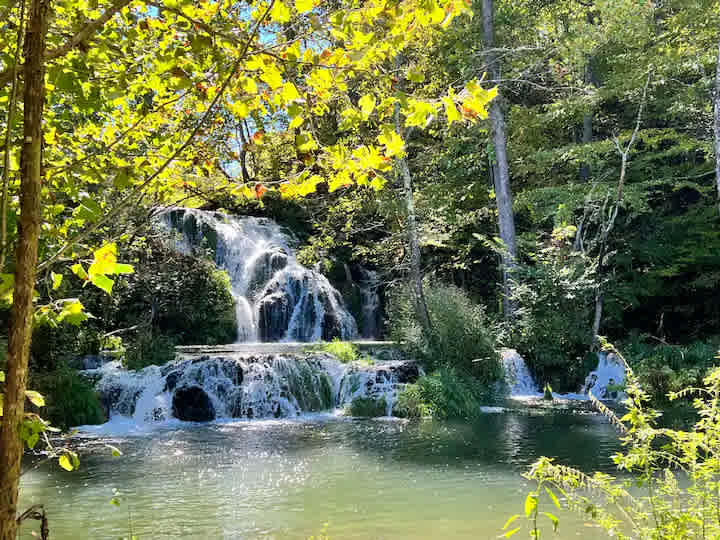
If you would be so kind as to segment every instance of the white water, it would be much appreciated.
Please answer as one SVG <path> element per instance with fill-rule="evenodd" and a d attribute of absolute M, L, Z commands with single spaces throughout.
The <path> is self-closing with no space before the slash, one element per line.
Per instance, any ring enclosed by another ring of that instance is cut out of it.
<path fill-rule="evenodd" d="M 598 365 L 586 378 L 583 387 L 579 393 L 572 393 L 562 394 L 553 392 L 553 397 L 558 399 L 575 400 L 584 400 L 589 399 L 589 393 L 599 399 L 607 400 L 611 399 L 620 400 L 625 395 L 612 388 L 625 382 L 625 368 L 615 354 L 597 353 Z M 532 376 L 524 359 L 513 349 L 506 349 L 501 352 L 506 383 L 509 388 L 509 397 L 512 399 L 537 398 L 543 395 L 537 383 Z"/>
<path fill-rule="evenodd" d="M 589 374 L 581 393 L 586 394 L 592 392 L 593 396 L 599 399 L 621 399 L 624 395 L 611 387 L 623 384 L 625 380 L 625 368 L 619 358 L 614 354 L 598 353 L 599 362 L 597 368 Z"/>
<path fill-rule="evenodd" d="M 390 362 L 369 366 L 356 363 L 343 364 L 327 353 L 297 354 L 235 355 L 227 357 L 204 357 L 174 362 L 160 367 L 152 365 L 138 372 L 122 370 L 118 362 L 112 362 L 98 369 L 86 372 L 97 379 L 96 387 L 103 403 L 109 412 L 110 421 L 105 426 L 84 428 L 83 430 L 116 434 L 131 431 L 141 431 L 168 423 L 177 422 L 177 408 L 186 406 L 176 402 L 177 390 L 190 388 L 206 396 L 210 403 L 211 419 L 250 418 L 291 418 L 314 412 L 331 411 L 349 404 L 357 397 L 385 399 L 389 417 L 398 393 L 406 382 L 411 382 L 420 372 L 412 363 Z"/>
<path fill-rule="evenodd" d="M 515 349 L 504 349 L 501 352 L 503 366 L 507 383 L 510 389 L 510 397 L 533 396 L 539 394 L 539 389 L 528 368 L 525 361 Z"/>
<path fill-rule="evenodd" d="M 181 233 L 177 248 L 187 252 L 204 245 L 215 250 L 216 263 L 228 272 L 235 301 L 238 326 L 237 342 L 274 341 L 309 341 L 330 340 L 334 338 L 349 339 L 357 336 L 357 323 L 347 310 L 339 293 L 321 273 L 301 266 L 296 259 L 293 239 L 277 224 L 270 219 L 250 217 L 236 218 L 217 212 L 208 212 L 194 209 L 172 208 L 162 214 L 163 224 Z"/>
<path fill-rule="evenodd" d="M 361 321 L 362 337 L 368 339 L 377 339 L 380 334 L 380 327 L 379 316 L 381 305 L 379 290 L 380 282 L 378 274 L 376 271 L 361 268 L 360 271 L 361 278 L 358 283 L 361 301 Z"/>

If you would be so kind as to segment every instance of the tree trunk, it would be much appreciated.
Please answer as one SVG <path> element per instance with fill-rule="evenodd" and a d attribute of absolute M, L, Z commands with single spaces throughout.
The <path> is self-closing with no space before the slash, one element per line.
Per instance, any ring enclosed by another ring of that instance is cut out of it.
<path fill-rule="evenodd" d="M 0 540 L 17 540 L 17 503 L 23 442 L 19 439 L 18 428 L 23 419 L 29 350 L 32 330 L 33 308 L 33 294 L 37 269 L 38 243 L 41 220 L 41 205 L 42 123 L 45 95 L 44 77 L 45 73 L 44 59 L 46 44 L 47 22 L 50 0 L 32 0 L 30 8 L 25 39 L 24 90 L 24 133 L 21 163 L 20 209 L 19 234 L 16 253 L 15 283 L 8 346 L 8 369 L 4 399 L 4 414 L 0 431 Z"/>
<path fill-rule="evenodd" d="M 515 225 L 513 211 L 513 199 L 511 187 L 507 154 L 507 138 L 501 91 L 491 103 L 489 113 L 493 143 L 495 154 L 494 158 L 493 173 L 496 201 L 498 213 L 499 235 L 505 246 L 506 250 L 502 258 L 503 285 L 504 301 L 503 299 L 504 315 L 508 319 L 513 317 L 514 307 L 512 302 L 511 277 L 512 270 L 515 266 L 517 253 Z M 493 0 L 483 0 L 483 25 L 484 45 L 487 50 L 487 63 L 493 79 L 499 81 L 501 76 L 501 72 L 494 49 L 494 13 Z"/>
<path fill-rule="evenodd" d="M 432 325 L 424 291 L 419 237 L 415 210 L 412 178 L 406 156 L 397 160 L 398 172 L 402 180 L 403 195 L 405 204 L 410 266 L 410 276 L 413 288 L 416 315 L 428 339 L 432 339 Z M 396 104 L 394 117 L 396 133 L 401 134 L 401 130 L 399 110 L 399 105 Z"/>
<path fill-rule="evenodd" d="M 716 73 L 714 97 L 714 140 L 716 167 L 716 182 L 718 194 L 718 208 L 720 212 L 720 40 L 718 43 L 718 57 L 716 67 Z"/>

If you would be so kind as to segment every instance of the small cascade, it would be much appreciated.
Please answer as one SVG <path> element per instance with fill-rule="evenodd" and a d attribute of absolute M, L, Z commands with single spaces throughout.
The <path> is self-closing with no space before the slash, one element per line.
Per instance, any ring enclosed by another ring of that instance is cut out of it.
<path fill-rule="evenodd" d="M 112 421 L 145 425 L 175 419 L 189 421 L 206 421 L 225 418 L 280 418 L 295 417 L 308 412 L 328 411 L 348 404 L 356 397 L 386 398 L 389 416 L 399 391 L 405 384 L 416 381 L 421 372 L 416 363 L 401 361 L 393 361 L 375 365 L 344 364 L 328 353 L 305 353 L 301 354 L 281 354 L 210 356 L 181 360 L 160 367 L 150 366 L 138 372 L 124 371 L 116 361 L 86 373 L 97 380 L 96 387 Z"/>
<path fill-rule="evenodd" d="M 624 384 L 626 375 L 625 368 L 622 362 L 615 354 L 611 353 L 597 352 L 598 360 L 598 367 L 588 375 L 582 390 L 582 394 L 588 395 L 591 391 L 594 397 L 605 400 L 612 400 L 621 399 L 624 394 L 617 388 Z"/>
<path fill-rule="evenodd" d="M 510 397 L 535 396 L 539 394 L 539 389 L 528 368 L 525 361 L 515 349 L 504 349 L 501 353 L 506 382 L 510 390 Z"/>
<path fill-rule="evenodd" d="M 182 208 L 171 208 L 161 214 L 162 222 L 168 227 L 181 233 L 176 247 L 185 252 L 205 248 L 214 251 L 217 264 L 228 272 L 235 301 L 238 326 L 237 342 L 276 341 L 309 341 L 330 340 L 334 338 L 351 339 L 357 335 L 357 323 L 346 308 L 340 294 L 321 273 L 301 266 L 296 259 L 293 239 L 276 223 L 270 219 L 251 217 L 236 218 L 221 213 Z"/>
<path fill-rule="evenodd" d="M 368 339 L 377 339 L 380 335 L 380 311 L 381 303 L 379 291 L 380 285 L 380 279 L 376 271 L 360 268 L 359 270 L 361 278 L 358 282 L 361 304 L 361 337 Z"/>

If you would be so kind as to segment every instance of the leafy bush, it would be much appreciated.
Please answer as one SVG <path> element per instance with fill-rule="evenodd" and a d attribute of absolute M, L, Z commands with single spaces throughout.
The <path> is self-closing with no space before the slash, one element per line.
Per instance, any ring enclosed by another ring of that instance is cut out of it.
<path fill-rule="evenodd" d="M 520 264 L 514 273 L 513 301 L 518 309 L 509 329 L 513 345 L 528 362 L 532 370 L 544 381 L 551 381 L 557 391 L 577 391 L 591 367 L 585 359 L 592 344 L 592 321 L 594 305 L 594 266 L 583 254 L 572 251 L 569 237 L 573 229 L 564 228 L 558 230 L 546 244 L 540 244 L 529 264 Z"/>
<path fill-rule="evenodd" d="M 322 344 L 317 346 L 317 349 L 333 355 L 342 363 L 347 363 L 355 361 L 359 359 L 360 355 L 358 348 L 352 343 L 340 340 L 336 338 L 332 342 Z"/>
<path fill-rule="evenodd" d="M 387 403 L 384 397 L 377 399 L 369 397 L 355 397 L 347 408 L 347 412 L 352 416 L 359 417 L 379 417 L 387 415 Z"/>
<path fill-rule="evenodd" d="M 136 370 L 141 369 L 150 365 L 162 365 L 175 359 L 175 347 L 176 343 L 174 339 L 166 335 L 155 333 L 150 329 L 141 329 L 131 341 L 126 351 L 124 363 L 126 368 Z"/>
<path fill-rule="evenodd" d="M 482 414 L 482 406 L 493 400 L 493 390 L 479 380 L 457 369 L 449 367 L 439 369 L 432 373 L 421 377 L 417 382 L 419 394 L 426 411 L 436 418 L 450 419 L 471 418 L 477 417 Z"/>
<path fill-rule="evenodd" d="M 642 386 L 650 396 L 653 403 L 663 405 L 668 403 L 668 394 L 692 386 L 699 386 L 710 368 L 714 366 L 717 347 L 715 343 L 700 341 L 685 345 L 671 345 L 663 343 L 648 343 L 639 336 L 634 336 L 624 347 L 627 351 L 626 356 L 630 365 L 635 372 Z"/>
<path fill-rule="evenodd" d="M 481 305 L 473 303 L 464 291 L 456 286 L 433 283 L 429 283 L 425 290 L 427 304 L 433 328 L 431 337 L 424 335 L 415 316 L 413 295 L 411 289 L 405 286 L 398 288 L 391 293 L 389 309 L 391 338 L 404 344 L 410 353 L 422 360 L 429 370 L 448 367 L 455 368 L 470 374 L 483 383 L 489 384 L 499 379 L 502 373 L 499 356 L 495 349 L 493 333 L 484 309 Z"/>
<path fill-rule="evenodd" d="M 399 394 L 393 408 L 393 417 L 416 419 L 432 415 L 432 411 L 429 405 L 423 399 L 422 393 L 418 384 L 407 384 L 403 390 Z"/>
<path fill-rule="evenodd" d="M 106 421 L 105 415 L 97 393 L 94 388 L 92 382 L 80 375 L 75 370 L 68 368 L 62 368 L 57 370 L 39 375 L 33 376 L 31 383 L 46 399 L 46 406 L 43 415 L 54 425 L 62 429 L 67 429 L 74 426 L 93 424 L 98 424 Z"/>
<path fill-rule="evenodd" d="M 720 537 L 720 500 L 718 496 L 720 469 L 720 369 L 715 367 L 703 381 L 703 388 L 690 388 L 671 395 L 671 400 L 693 396 L 698 419 L 689 431 L 655 427 L 655 421 L 661 414 L 646 406 L 648 398 L 637 377 L 627 364 L 627 414 L 620 418 L 597 401 L 597 406 L 619 430 L 625 448 L 624 452 L 612 457 L 623 474 L 622 480 L 600 472 L 590 476 L 573 468 L 556 464 L 551 458 L 541 457 L 524 476 L 536 483 L 536 488 L 525 499 L 524 512 L 531 537 L 540 538 L 542 522 L 558 529 L 558 519 L 552 513 L 539 511 L 546 500 L 558 509 L 565 505 L 605 530 L 611 537 L 665 540 Z M 516 514 L 505 523 L 506 537 L 519 531 L 516 520 L 522 516 Z"/>

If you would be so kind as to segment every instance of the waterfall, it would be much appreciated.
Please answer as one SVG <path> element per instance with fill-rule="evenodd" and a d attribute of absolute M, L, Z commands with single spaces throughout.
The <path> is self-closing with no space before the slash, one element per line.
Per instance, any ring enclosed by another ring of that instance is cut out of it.
<path fill-rule="evenodd" d="M 583 386 L 582 393 L 586 395 L 591 391 L 594 396 L 599 399 L 621 399 L 624 394 L 616 388 L 612 388 L 624 384 L 626 375 L 625 368 L 622 362 L 615 354 L 611 353 L 597 352 L 598 360 L 598 367 L 588 375 Z"/>
<path fill-rule="evenodd" d="M 369 339 L 376 339 L 380 334 L 380 293 L 379 295 L 380 281 L 377 271 L 359 268 L 360 278 L 358 282 L 361 304 L 361 337 Z"/>
<path fill-rule="evenodd" d="M 221 213 L 182 208 L 170 208 L 161 215 L 162 221 L 168 228 L 180 232 L 176 247 L 185 252 L 206 248 L 214 251 L 216 263 L 228 272 L 235 301 L 238 326 L 237 342 L 276 341 L 309 341 L 330 340 L 334 338 L 349 339 L 357 335 L 357 323 L 346 308 L 340 294 L 321 273 L 299 265 L 296 259 L 293 239 L 275 222 L 265 218 L 229 216 Z"/>
<path fill-rule="evenodd" d="M 579 393 L 560 394 L 553 392 L 553 396 L 558 399 L 571 400 L 587 400 L 590 390 L 596 398 L 603 400 L 620 400 L 625 395 L 616 388 L 622 385 L 625 380 L 625 369 L 621 362 L 616 355 L 600 352 L 598 356 L 598 365 L 586 378 L 583 386 Z M 539 388 L 532 376 L 524 359 L 514 349 L 506 349 L 501 351 L 506 383 L 509 389 L 509 398 L 534 398 L 543 396 Z"/>
<path fill-rule="evenodd" d="M 405 384 L 416 381 L 420 374 L 420 368 L 414 362 L 394 361 L 371 365 L 355 363 L 344 364 L 328 353 L 305 353 L 301 354 L 241 354 L 226 356 L 204 356 L 180 360 L 161 366 L 150 366 L 140 371 L 125 371 L 116 361 L 85 373 L 97 380 L 96 388 L 113 425 L 147 426 L 171 420 L 202 421 L 232 418 L 280 418 L 295 417 L 308 412 L 329 411 L 348 404 L 357 397 L 385 398 L 389 416 L 398 393 Z"/>
<path fill-rule="evenodd" d="M 533 396 L 538 395 L 539 390 L 527 366 L 525 361 L 515 349 L 504 349 L 501 353 L 506 382 L 510 390 L 510 397 Z"/>

